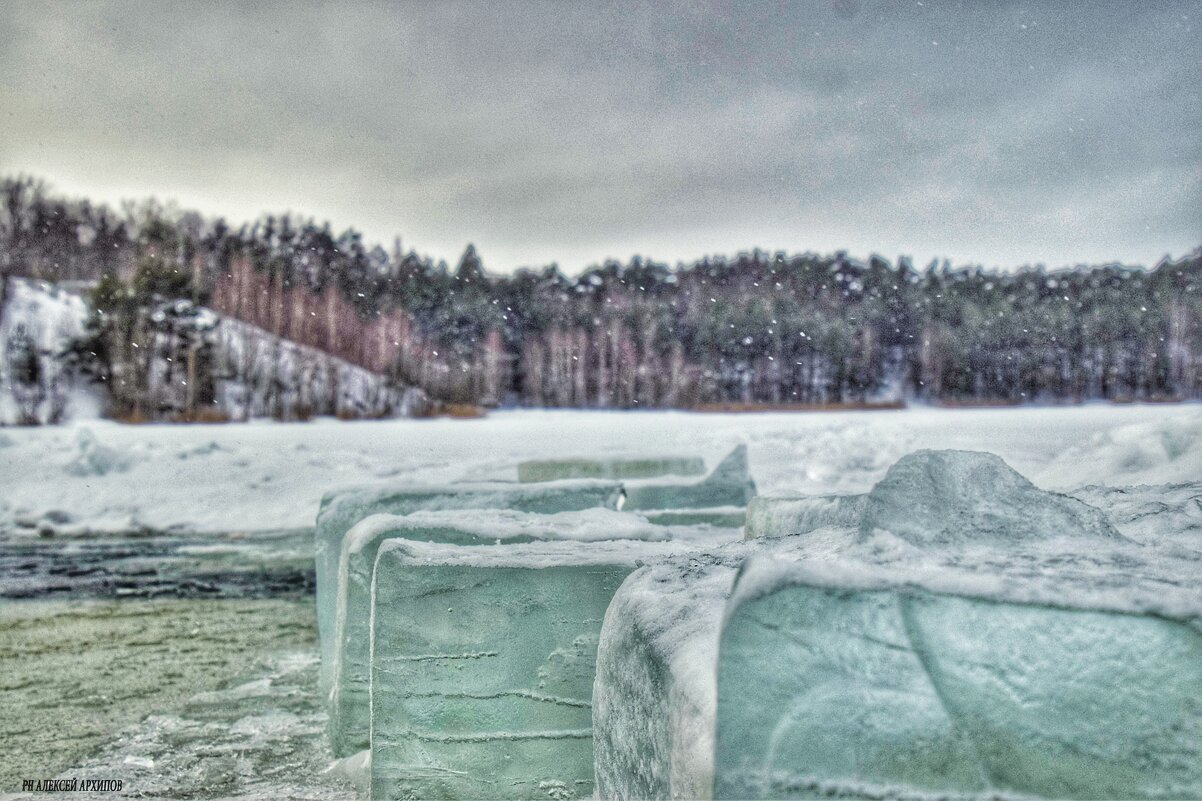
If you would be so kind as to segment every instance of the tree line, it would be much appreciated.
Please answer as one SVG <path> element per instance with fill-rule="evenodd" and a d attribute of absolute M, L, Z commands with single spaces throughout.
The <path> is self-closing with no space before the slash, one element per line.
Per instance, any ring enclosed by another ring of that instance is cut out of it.
<path fill-rule="evenodd" d="M 1202 396 L 1202 250 L 1148 269 L 1112 264 L 1049 270 L 1041 266 L 999 271 L 934 262 L 918 269 L 908 259 L 755 251 L 671 265 L 644 258 L 606 262 L 569 277 L 555 265 L 491 275 L 470 244 L 454 267 L 400 247 L 370 246 L 353 228 L 336 234 L 330 225 L 291 215 L 269 216 L 237 228 L 151 201 L 112 208 L 56 197 L 34 178 L 18 177 L 0 182 L 0 266 L 5 274 L 94 283 L 93 339 L 85 348 L 100 375 L 121 373 L 141 329 L 165 325 L 162 310 L 180 298 L 354 364 L 440 402 L 605 408 L 689 408 L 707 405 L 866 404 L 899 398 L 952 404 L 1189 399 Z M 214 386 L 227 378 L 205 353 L 205 333 L 183 327 L 185 366 L 198 389 L 187 403 L 217 403 Z"/>

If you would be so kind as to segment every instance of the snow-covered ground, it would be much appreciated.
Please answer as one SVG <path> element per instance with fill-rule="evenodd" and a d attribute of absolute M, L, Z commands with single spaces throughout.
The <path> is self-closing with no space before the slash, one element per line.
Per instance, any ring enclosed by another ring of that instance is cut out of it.
<path fill-rule="evenodd" d="M 408 420 L 210 425 L 126 425 L 88 419 L 56 427 L 0 429 L 0 532 L 52 528 L 61 533 L 173 528 L 192 531 L 244 531 L 311 526 L 322 494 L 332 486 L 375 481 L 439 483 L 461 479 L 515 479 L 517 460 L 580 456 L 703 455 L 711 465 L 737 443 L 748 443 L 752 471 L 762 494 L 784 492 L 864 492 L 903 454 L 922 448 L 957 448 L 995 452 L 1042 488 L 1066 489 L 1089 484 L 1119 486 L 1197 481 L 1202 475 L 1202 406 L 1188 404 L 961 410 L 920 409 L 874 412 L 727 415 L 662 412 L 511 411 L 476 420 Z"/>

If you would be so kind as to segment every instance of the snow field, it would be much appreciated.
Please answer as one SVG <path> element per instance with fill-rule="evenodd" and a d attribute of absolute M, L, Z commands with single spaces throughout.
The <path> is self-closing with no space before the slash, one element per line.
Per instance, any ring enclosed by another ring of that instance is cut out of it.
<path fill-rule="evenodd" d="M 1189 482 L 1202 475 L 1202 408 L 1195 405 L 1102 406 L 965 410 L 924 409 L 818 414 L 717 414 L 550 411 L 495 412 L 480 420 L 393 420 L 344 423 L 323 418 L 309 423 L 258 422 L 224 425 L 123 425 L 104 420 L 76 419 L 62 426 L 0 429 L 0 530 L 35 530 L 41 521 L 63 534 L 140 530 L 247 531 L 310 527 L 322 496 L 329 488 L 378 481 L 413 484 L 437 484 L 467 480 L 515 480 L 518 460 L 581 455 L 626 458 L 632 455 L 703 454 L 711 463 L 746 441 L 751 472 L 762 495 L 865 493 L 901 455 L 923 448 L 980 450 L 997 454 L 1043 489 L 1069 489 L 1091 484 L 1115 487 Z"/>

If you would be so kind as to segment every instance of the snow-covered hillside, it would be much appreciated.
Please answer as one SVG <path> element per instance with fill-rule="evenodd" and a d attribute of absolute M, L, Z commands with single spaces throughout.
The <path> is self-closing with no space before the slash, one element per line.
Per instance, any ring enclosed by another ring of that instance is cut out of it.
<path fill-rule="evenodd" d="M 232 418 L 242 420 L 261 417 L 293 419 L 310 415 L 344 415 L 373 417 L 411 414 L 424 404 L 424 394 L 414 388 L 397 385 L 383 376 L 316 349 L 277 337 L 253 325 L 228 317 L 221 317 L 212 335 L 219 378 L 217 390 L 218 405 Z"/>
<path fill-rule="evenodd" d="M 187 326 L 208 349 L 217 414 L 236 420 L 266 417 L 293 419 L 319 415 L 378 417 L 411 414 L 425 407 L 425 394 L 325 352 L 277 337 L 252 325 L 179 301 L 162 305 L 150 315 L 152 331 L 144 380 L 146 407 L 165 417 L 184 412 L 189 394 L 186 370 L 178 333 Z M 74 373 L 67 350 L 83 336 L 90 310 L 83 294 L 51 283 L 12 278 L 0 323 L 0 423 L 46 422 L 97 417 L 106 402 L 99 386 L 89 387 Z M 36 381 L 21 381 L 32 372 L 37 373 Z"/>
<path fill-rule="evenodd" d="M 0 423 L 16 422 L 21 414 L 19 406 L 24 405 L 41 421 L 74 414 L 95 415 L 95 405 L 90 395 L 71 386 L 71 375 L 63 354 L 83 332 L 88 313 L 87 304 L 79 294 L 45 282 L 14 278 L 9 280 L 4 307 L 0 315 Z M 37 387 L 24 388 L 21 373 L 27 371 L 27 358 L 36 358 L 38 375 Z"/>
<path fill-rule="evenodd" d="M 588 455 L 700 454 L 711 463 L 739 442 L 746 442 L 759 492 L 864 492 L 903 454 L 922 448 L 957 448 L 993 451 L 1044 488 L 1071 488 L 1092 484 L 1115 486 L 1196 482 L 1202 474 L 1202 408 L 1196 405 L 1101 406 L 974 410 L 919 409 L 893 412 L 717 415 L 662 412 L 500 412 L 478 420 L 392 420 L 367 422 L 257 423 L 234 425 L 121 425 L 105 421 L 78 421 L 65 426 L 0 430 L 0 529 L 126 530 L 139 528 L 236 531 L 311 526 L 322 494 L 332 486 L 373 480 L 430 483 L 468 478 L 514 479 L 517 460 Z"/>

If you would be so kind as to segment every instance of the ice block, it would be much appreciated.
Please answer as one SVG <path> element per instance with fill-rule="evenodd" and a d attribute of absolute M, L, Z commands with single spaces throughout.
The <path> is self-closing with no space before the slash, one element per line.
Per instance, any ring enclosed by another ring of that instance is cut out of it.
<path fill-rule="evenodd" d="M 332 681 L 327 703 L 330 739 L 336 756 L 346 756 L 368 747 L 370 728 L 369 694 L 370 680 L 370 615 L 372 574 L 379 544 L 391 539 L 500 547 L 542 540 L 594 541 L 616 539 L 666 541 L 674 530 L 650 523 L 640 517 L 603 508 L 545 515 L 509 510 L 455 510 L 415 512 L 406 516 L 374 515 L 357 523 L 343 538 L 339 562 L 332 658 Z"/>
<path fill-rule="evenodd" d="M 1202 795 L 1202 613 L 1194 589 L 1164 590 L 1154 597 L 1113 591 L 1083 577 L 1033 571 L 1023 580 L 995 581 L 976 572 L 845 564 L 783 563 L 757 557 L 743 570 L 726 613 L 719 655 L 714 797 L 769 798 L 1026 795 L 1053 798 L 1182 798 Z"/>
<path fill-rule="evenodd" d="M 745 539 L 802 536 L 821 528 L 832 527 L 858 527 L 865 507 L 866 498 L 862 495 L 794 495 L 790 496 L 757 496 L 750 501 L 746 512 Z"/>
<path fill-rule="evenodd" d="M 607 481 L 571 480 L 532 485 L 497 483 L 469 483 L 433 486 L 413 486 L 371 485 L 333 490 L 324 496 L 318 513 L 315 535 L 316 591 L 319 636 L 322 660 L 319 686 L 323 695 L 328 694 L 331 686 L 334 644 L 334 621 L 337 598 L 337 578 L 341 541 L 346 532 L 356 523 L 373 514 L 406 514 L 417 511 L 467 509 L 506 509 L 542 513 L 553 513 L 599 507 L 617 509 L 623 496 L 621 484 Z"/>
<path fill-rule="evenodd" d="M 719 463 L 709 475 L 698 481 L 684 482 L 628 482 L 625 487 L 627 496 L 623 508 L 629 510 L 673 510 L 711 508 L 728 506 L 745 507 L 756 491 L 748 466 L 746 445 L 740 445 Z"/>
<path fill-rule="evenodd" d="M 373 581 L 371 679 L 371 747 L 372 797 L 377 801 L 413 798 L 581 798 L 593 795 L 592 700 L 597 642 L 606 608 L 619 585 L 640 562 L 662 559 L 692 547 L 679 542 L 538 542 L 501 547 L 444 545 L 390 539 L 379 547 Z"/>

